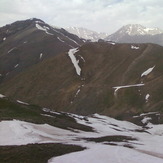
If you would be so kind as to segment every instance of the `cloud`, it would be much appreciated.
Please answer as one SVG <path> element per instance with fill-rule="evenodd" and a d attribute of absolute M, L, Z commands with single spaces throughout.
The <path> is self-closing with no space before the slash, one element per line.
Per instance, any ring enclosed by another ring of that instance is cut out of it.
<path fill-rule="evenodd" d="M 104 31 L 110 33 L 114 32 L 122 26 L 126 24 L 131 24 L 135 23 L 150 27 L 159 27 L 163 29 L 163 25 L 161 21 L 162 17 L 163 5 L 163 1 L 161 0 L 101 0 L 0 0 L 0 26 L 10 23 L 17 20 L 25 19 L 35 17 L 39 18 L 50 24 L 63 27 L 70 26 L 80 26 L 84 27 L 98 31 Z"/>

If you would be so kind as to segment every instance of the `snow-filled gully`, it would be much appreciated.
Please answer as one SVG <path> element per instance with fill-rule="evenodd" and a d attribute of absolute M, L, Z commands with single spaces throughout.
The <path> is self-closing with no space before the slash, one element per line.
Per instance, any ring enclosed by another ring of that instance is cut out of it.
<path fill-rule="evenodd" d="M 79 60 L 77 60 L 74 54 L 79 51 L 78 48 L 72 48 L 74 49 L 70 49 L 68 53 L 69 56 L 75 68 L 77 75 L 79 75 L 80 77 L 81 73 L 81 69 L 79 65 Z"/>

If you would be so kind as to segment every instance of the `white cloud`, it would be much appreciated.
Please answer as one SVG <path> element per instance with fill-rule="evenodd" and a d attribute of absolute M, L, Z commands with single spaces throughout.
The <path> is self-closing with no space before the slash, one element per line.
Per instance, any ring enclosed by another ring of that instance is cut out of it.
<path fill-rule="evenodd" d="M 98 31 L 104 31 L 110 33 L 114 32 L 123 25 L 132 23 L 141 24 L 145 26 L 152 27 L 158 27 L 163 29 L 163 25 L 161 21 L 162 20 L 163 2 L 162 0 L 0 0 L 0 26 L 10 23 L 17 20 L 30 18 L 35 17 L 39 18 L 50 24 L 63 27 L 70 26 L 81 26 L 89 28 Z"/>

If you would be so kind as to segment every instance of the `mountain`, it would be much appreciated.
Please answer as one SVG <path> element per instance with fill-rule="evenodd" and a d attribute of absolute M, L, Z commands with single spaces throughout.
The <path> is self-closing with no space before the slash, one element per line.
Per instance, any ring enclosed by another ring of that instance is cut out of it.
<path fill-rule="evenodd" d="M 73 112 L 73 113 L 87 115 L 95 113 L 99 113 L 115 117 L 123 117 L 144 112 L 155 111 L 162 111 L 162 91 L 163 85 L 162 86 L 163 75 L 162 63 L 163 57 L 163 47 L 152 44 L 119 44 L 103 42 L 97 42 L 95 43 L 87 43 L 76 49 L 75 48 L 71 49 L 66 52 L 49 58 L 33 66 L 0 85 L 1 92 L 7 96 L 11 96 L 16 99 L 54 109 L 58 111 Z"/>
<path fill-rule="evenodd" d="M 155 44 L 163 45 L 163 30 L 162 30 L 158 28 L 147 28 L 141 25 L 137 24 L 130 24 L 125 26 L 124 26 L 121 28 L 116 32 L 112 34 L 105 38 L 105 40 L 110 41 L 112 41 L 122 43 L 157 43 Z"/>
<path fill-rule="evenodd" d="M 83 39 L 94 41 L 98 41 L 99 39 L 103 39 L 107 37 L 109 35 L 106 33 L 99 33 L 85 28 L 79 27 L 68 27 L 64 29 L 68 30 L 67 31 L 76 35 L 80 38 L 85 38 Z"/>
<path fill-rule="evenodd" d="M 1 37 L 0 50 L 0 114 L 0 163 L 12 162 L 41 163 L 58 163 L 62 162 L 66 163 L 73 162 L 77 163 L 104 162 L 119 162 L 123 163 L 130 162 L 146 162 L 151 163 L 155 162 L 159 163 L 163 162 L 162 148 L 163 138 L 163 65 L 163 47 L 155 44 L 117 43 L 111 41 L 85 42 L 77 36 L 69 33 L 65 29 L 52 27 L 39 19 L 31 19 L 23 21 L 19 21 L 0 28 L 0 39 Z"/>
<path fill-rule="evenodd" d="M 75 35 L 69 33 L 65 30 L 61 28 L 54 28 L 47 24 L 43 21 L 39 19 L 33 18 L 35 19 L 30 19 L 22 21 L 18 21 L 0 28 L 0 83 L 2 80 L 6 80 L 17 74 L 22 71 L 52 56 L 54 56 L 64 52 L 71 48 L 77 47 L 84 43 L 83 41 Z"/>

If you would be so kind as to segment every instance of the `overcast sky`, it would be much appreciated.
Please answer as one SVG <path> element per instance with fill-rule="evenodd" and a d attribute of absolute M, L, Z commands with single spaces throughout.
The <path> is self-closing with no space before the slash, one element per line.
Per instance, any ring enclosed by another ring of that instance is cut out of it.
<path fill-rule="evenodd" d="M 158 27 L 163 29 L 163 22 L 162 24 L 163 16 L 163 0 L 0 0 L 0 27 L 18 20 L 22 20 L 30 18 L 39 18 L 49 24 L 61 27 L 75 26 L 80 27 L 84 27 L 100 32 L 105 32 L 110 33 L 114 32 L 124 25 L 129 24 L 141 24 L 147 27 Z"/>

